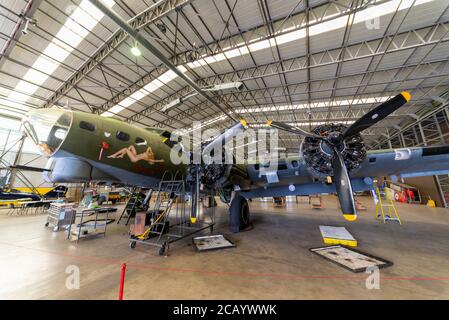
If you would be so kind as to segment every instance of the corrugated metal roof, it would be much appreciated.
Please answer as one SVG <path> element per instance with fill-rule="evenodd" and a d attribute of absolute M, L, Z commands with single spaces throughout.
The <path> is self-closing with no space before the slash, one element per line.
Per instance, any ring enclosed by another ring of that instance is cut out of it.
<path fill-rule="evenodd" d="M 448 3 L 444 0 L 419 0 L 411 7 L 412 1 L 374 1 L 371 6 L 353 7 L 350 0 L 330 1 L 308 1 L 309 9 L 305 8 L 305 1 L 285 0 L 225 0 L 177 1 L 184 5 L 179 10 L 167 6 L 162 17 L 156 17 L 139 31 L 176 64 L 181 64 L 188 68 L 187 74 L 201 86 L 223 82 L 243 80 L 244 86 L 241 92 L 221 94 L 228 108 L 234 108 L 314 102 L 325 99 L 333 101 L 341 97 L 377 96 L 409 89 L 417 99 L 407 112 L 428 108 L 432 98 L 428 95 L 421 96 L 424 90 L 438 96 L 449 88 L 448 66 L 442 63 L 449 61 L 449 20 Z M 80 43 L 60 62 L 44 56 L 48 60 L 58 65 L 25 101 L 17 101 L 27 107 L 39 108 L 51 101 L 85 111 L 91 110 L 84 104 L 106 111 L 163 74 L 167 69 L 141 45 L 142 57 L 131 56 L 130 48 L 135 42 L 129 37 L 115 48 L 103 59 L 85 73 L 86 62 L 91 60 L 119 29 L 109 18 L 103 17 L 89 31 Z M 3 57 L 0 72 L 0 102 L 8 105 L 8 98 L 20 83 L 61 29 L 84 0 L 44 0 L 34 15 L 38 26 L 30 26 L 28 35 L 21 37 L 8 57 Z M 220 114 L 216 107 L 197 97 L 167 112 L 162 112 L 162 101 L 171 101 L 189 92 L 181 79 L 173 78 L 158 88 L 144 91 L 141 99 L 135 101 L 118 113 L 117 118 L 137 120 L 138 125 L 181 128 L 195 120 L 207 120 Z M 0 7 L 0 49 L 5 45 L 27 3 L 23 0 L 4 0 Z M 176 1 L 160 0 L 156 6 L 149 0 L 116 0 L 113 9 L 126 20 Z M 85 76 L 63 93 L 56 92 L 77 73 Z M 261 112 L 250 116 L 258 121 L 277 116 L 279 112 L 270 113 Z M 282 111 L 282 119 L 295 119 L 303 110 Z M 393 117 L 385 126 L 373 130 L 381 135 L 386 126 L 398 124 L 405 120 Z M 376 21 L 366 22 L 367 11 L 372 16 L 379 15 L 379 25 Z M 330 107 L 327 118 L 331 120 L 339 115 Z M 221 121 L 213 126 L 225 126 L 229 121 Z M 376 14 L 375 8 L 385 8 Z M 78 27 L 87 28 L 81 23 Z"/>

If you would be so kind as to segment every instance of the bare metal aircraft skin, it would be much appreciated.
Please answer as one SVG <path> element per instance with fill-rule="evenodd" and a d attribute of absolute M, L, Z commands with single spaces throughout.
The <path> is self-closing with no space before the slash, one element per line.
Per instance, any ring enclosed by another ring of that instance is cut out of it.
<path fill-rule="evenodd" d="M 384 118 L 410 100 L 410 94 L 403 92 L 365 115 L 349 128 L 332 124 L 318 127 L 312 132 L 270 121 L 268 124 L 276 128 L 305 136 L 299 157 L 280 159 L 276 171 L 261 174 L 262 164 L 228 165 L 219 176 L 205 182 L 211 184 L 211 188 L 220 189 L 226 194 L 233 192 L 245 199 L 260 197 L 298 195 L 337 192 L 344 216 L 349 221 L 355 220 L 356 214 L 352 193 L 358 191 L 365 191 L 373 189 L 373 178 L 382 176 L 411 177 L 441 174 L 449 174 L 449 146 L 366 151 L 359 132 Z M 188 168 L 187 164 L 174 164 L 170 159 L 171 148 L 177 143 L 170 140 L 171 132 L 152 128 L 142 128 L 114 119 L 92 114 L 56 108 L 33 110 L 23 120 L 24 130 L 44 155 L 50 158 L 47 167 L 52 171 L 43 173 L 48 180 L 55 182 L 77 182 L 92 181 L 115 182 L 142 187 L 155 188 L 165 172 L 169 172 L 174 176 L 184 177 Z"/>

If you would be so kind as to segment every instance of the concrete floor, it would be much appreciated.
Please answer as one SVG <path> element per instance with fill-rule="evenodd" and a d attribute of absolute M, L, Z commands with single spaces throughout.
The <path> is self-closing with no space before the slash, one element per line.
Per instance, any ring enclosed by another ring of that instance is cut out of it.
<path fill-rule="evenodd" d="M 404 225 L 384 224 L 376 221 L 371 198 L 361 198 L 361 202 L 368 206 L 368 210 L 360 212 L 358 221 L 351 223 L 345 222 L 338 212 L 336 198 L 327 196 L 324 209 L 318 210 L 309 209 L 307 203 L 289 203 L 286 209 L 273 208 L 272 204 L 253 201 L 250 205 L 254 229 L 237 234 L 229 234 L 227 230 L 226 207 L 221 203 L 217 209 L 217 224 L 214 232 L 224 234 L 236 242 L 237 248 L 197 254 L 190 245 L 190 239 L 181 241 L 171 246 L 169 257 L 159 257 L 153 247 L 139 246 L 133 250 L 128 248 L 127 229 L 123 226 L 111 225 L 105 238 L 85 239 L 78 244 L 67 241 L 63 232 L 55 233 L 43 226 L 46 216 L 6 216 L 4 210 L 0 210 L 0 299 L 117 299 L 121 263 L 126 262 L 128 266 L 125 288 L 125 299 L 382 299 L 449 299 L 449 210 L 440 208 L 431 209 L 420 205 L 399 204 L 398 209 Z M 394 266 L 381 270 L 380 290 L 368 290 L 365 285 L 367 274 L 354 274 L 309 252 L 309 248 L 322 246 L 318 225 L 346 226 L 359 242 L 359 249 L 394 262 Z M 79 266 L 80 273 L 80 290 L 68 290 L 65 285 L 67 277 L 66 268 L 71 265 Z"/>

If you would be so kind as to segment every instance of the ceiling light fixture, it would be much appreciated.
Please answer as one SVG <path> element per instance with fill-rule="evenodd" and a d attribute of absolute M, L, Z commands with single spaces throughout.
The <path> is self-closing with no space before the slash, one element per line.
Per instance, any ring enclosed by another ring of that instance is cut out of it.
<path fill-rule="evenodd" d="M 141 56 L 142 52 L 141 51 L 138 47 L 138 45 L 137 40 L 132 48 L 131 46 L 131 50 L 130 48 L 132 54 L 136 57 L 137 57 Z"/>

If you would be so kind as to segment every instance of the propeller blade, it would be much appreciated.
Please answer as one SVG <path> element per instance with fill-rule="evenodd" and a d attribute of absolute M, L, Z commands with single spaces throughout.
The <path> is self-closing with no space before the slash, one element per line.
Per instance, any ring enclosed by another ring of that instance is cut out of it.
<path fill-rule="evenodd" d="M 221 148 L 224 143 L 229 141 L 237 135 L 243 130 L 247 128 L 248 126 L 247 122 L 243 118 L 240 122 L 229 128 L 226 131 L 219 135 L 204 147 L 201 153 L 202 156 L 210 156 L 211 151 L 217 148 Z M 194 189 L 192 193 L 192 204 L 190 218 L 191 223 L 196 223 L 198 214 L 200 199 L 199 200 L 200 190 L 200 165 L 195 163 L 195 178 Z"/>
<path fill-rule="evenodd" d="M 221 146 L 224 142 L 229 141 L 234 137 L 240 132 L 248 127 L 248 125 L 246 121 L 242 119 L 239 123 L 236 124 L 215 138 L 210 143 L 205 146 L 202 152 L 202 155 L 209 155 L 212 150 L 216 147 L 221 147 Z"/>
<path fill-rule="evenodd" d="M 200 198 L 199 200 L 200 186 L 200 174 L 199 165 L 195 165 L 195 183 L 194 188 L 192 191 L 192 202 L 190 218 L 191 223 L 194 224 L 196 223 L 198 214 L 199 206 Z"/>
<path fill-rule="evenodd" d="M 269 120 L 268 122 L 267 120 L 267 125 L 275 128 L 293 133 L 303 136 L 308 137 L 319 139 L 323 139 L 323 137 L 296 127 L 289 125 L 285 123 Z"/>
<path fill-rule="evenodd" d="M 334 173 L 334 182 L 336 186 L 336 190 L 338 195 L 340 204 L 343 214 L 344 218 L 349 221 L 355 221 L 357 217 L 355 203 L 353 196 L 352 186 L 344 160 L 342 156 L 339 151 L 333 148 L 334 154 L 332 162 Z"/>
<path fill-rule="evenodd" d="M 354 123 L 344 132 L 343 137 L 345 138 L 350 137 L 368 128 L 389 115 L 406 103 L 411 100 L 411 96 L 409 92 L 404 91 L 399 94 L 391 99 L 383 103 L 363 116 Z"/>

